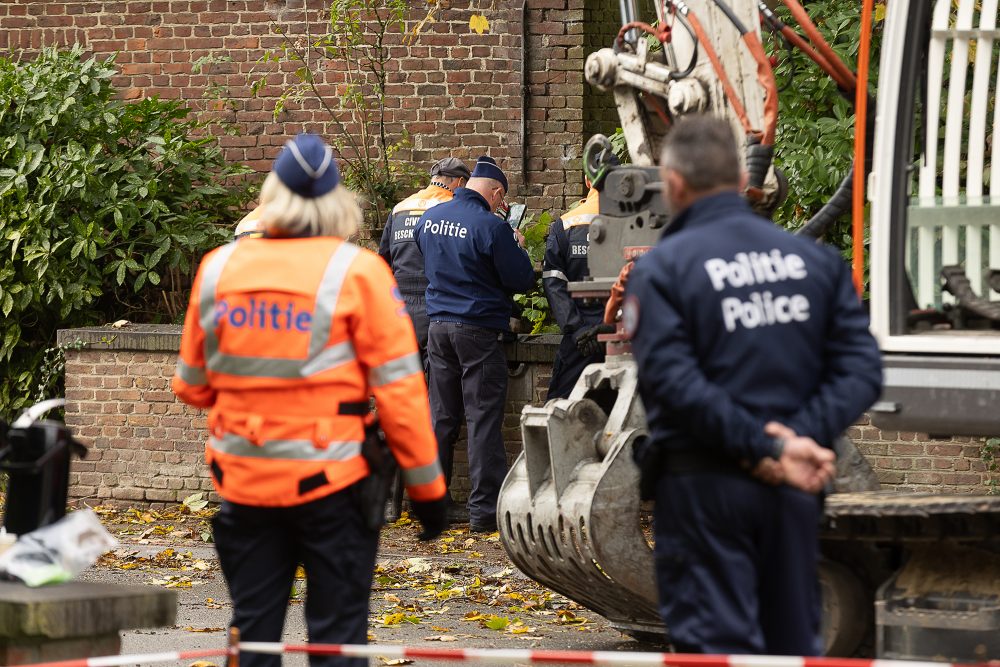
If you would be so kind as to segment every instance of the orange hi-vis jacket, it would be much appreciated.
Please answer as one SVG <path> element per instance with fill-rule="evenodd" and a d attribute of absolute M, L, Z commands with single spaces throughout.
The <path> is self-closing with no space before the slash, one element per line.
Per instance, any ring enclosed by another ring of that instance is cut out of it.
<path fill-rule="evenodd" d="M 375 254 L 335 237 L 281 239 L 247 238 L 208 253 L 199 267 L 188 306 L 173 390 L 186 404 L 211 408 L 206 456 L 218 493 L 228 501 L 255 506 L 293 506 L 339 491 L 368 475 L 369 469 L 361 453 L 369 396 L 374 394 L 381 427 L 401 468 L 409 494 L 415 501 L 443 498 L 445 486 L 431 424 L 427 393 L 414 331 L 388 266 Z"/>

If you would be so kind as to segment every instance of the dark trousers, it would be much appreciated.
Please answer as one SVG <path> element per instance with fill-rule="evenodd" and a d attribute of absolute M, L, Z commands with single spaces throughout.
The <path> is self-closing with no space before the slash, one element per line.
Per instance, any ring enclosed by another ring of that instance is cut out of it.
<path fill-rule="evenodd" d="M 553 366 L 552 375 L 549 385 L 546 400 L 568 397 L 583 371 L 590 364 L 601 363 L 606 359 L 603 351 L 597 355 L 583 356 L 578 349 L 573 334 L 565 334 L 561 340 Z"/>
<path fill-rule="evenodd" d="M 419 350 L 425 370 L 427 369 L 426 353 L 428 338 L 428 331 L 429 321 L 426 311 L 426 301 L 424 292 L 416 293 L 411 293 L 403 291 L 402 296 L 407 312 L 410 317 L 415 330 Z"/>
<path fill-rule="evenodd" d="M 287 507 L 255 507 L 224 502 L 212 522 L 218 556 L 233 602 L 232 625 L 239 628 L 242 641 L 280 642 L 296 568 L 302 564 L 307 578 L 305 613 L 309 642 L 367 644 L 369 600 L 379 535 L 363 524 L 356 486 L 302 505 Z M 366 659 L 310 656 L 310 667 L 363 667 L 368 664 Z M 242 667 L 279 667 L 281 656 L 242 652 L 240 658 Z"/>
<path fill-rule="evenodd" d="M 661 613 L 670 639 L 679 652 L 722 654 L 764 654 L 816 656 L 822 651 L 819 634 L 820 606 L 818 579 L 818 527 L 822 511 L 822 499 L 784 486 L 770 487 L 739 473 L 664 474 L 658 481 L 655 508 L 655 563 Z"/>
<path fill-rule="evenodd" d="M 429 328 L 428 348 L 430 408 L 441 460 L 449 487 L 453 464 L 453 447 L 458 438 L 463 414 L 467 428 L 469 474 L 471 490 L 468 504 L 470 523 L 485 526 L 495 522 L 498 493 L 507 469 L 502 427 L 507 388 L 507 362 L 498 332 L 466 324 L 432 321 Z"/>

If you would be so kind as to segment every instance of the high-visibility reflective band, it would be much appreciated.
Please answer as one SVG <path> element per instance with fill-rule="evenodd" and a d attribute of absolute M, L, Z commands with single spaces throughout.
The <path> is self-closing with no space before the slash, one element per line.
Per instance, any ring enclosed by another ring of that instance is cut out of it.
<path fill-rule="evenodd" d="M 213 362 L 218 352 L 218 339 L 216 335 L 214 322 L 216 301 L 216 289 L 223 270 L 230 257 L 237 247 L 235 241 L 220 248 L 205 267 L 202 273 L 202 282 L 199 296 L 200 322 L 205 338 L 204 347 L 207 368 L 215 370 Z"/>
<path fill-rule="evenodd" d="M 562 271 L 554 270 L 551 270 L 542 272 L 542 279 L 550 278 L 557 279 L 568 283 L 568 278 Z"/>
<path fill-rule="evenodd" d="M 304 378 L 333 368 L 345 363 L 352 361 L 356 358 L 355 351 L 352 343 L 348 341 L 328 347 L 322 350 L 318 355 L 309 359 L 302 365 L 300 373 Z"/>
<path fill-rule="evenodd" d="M 566 229 L 578 226 L 587 225 L 591 224 L 593 220 L 597 217 L 597 214 L 590 213 L 588 214 L 582 214 L 566 216 L 563 216 L 563 227 Z"/>
<path fill-rule="evenodd" d="M 369 383 L 375 387 L 383 386 L 414 374 L 421 373 L 423 368 L 419 353 L 412 353 L 385 363 L 370 370 Z"/>
<path fill-rule="evenodd" d="M 405 469 L 401 472 L 405 486 L 416 486 L 430 483 L 443 474 L 439 460 L 436 459 L 433 463 L 415 468 Z"/>
<path fill-rule="evenodd" d="M 326 449 L 317 448 L 311 440 L 267 440 L 260 446 L 240 436 L 232 434 L 226 434 L 219 438 L 211 436 L 208 445 L 218 452 L 241 457 L 321 461 L 343 461 L 361 455 L 361 443 L 357 441 L 334 441 L 329 443 Z"/>
<path fill-rule="evenodd" d="M 356 359 L 353 346 L 349 341 L 326 348 L 319 356 L 304 363 L 301 360 L 232 355 L 217 352 L 210 369 L 215 372 L 244 377 L 263 377 L 283 379 L 292 379 L 311 376 Z"/>
<path fill-rule="evenodd" d="M 189 385 L 207 385 L 207 377 L 205 369 L 202 367 L 191 366 L 187 364 L 181 358 L 177 358 L 176 373 L 181 380 Z"/>
<path fill-rule="evenodd" d="M 312 320 L 312 327 L 307 364 L 324 352 L 330 337 L 332 321 L 342 287 L 351 264 L 361 251 L 359 247 L 345 241 L 338 246 L 329 260 L 317 290 Z"/>

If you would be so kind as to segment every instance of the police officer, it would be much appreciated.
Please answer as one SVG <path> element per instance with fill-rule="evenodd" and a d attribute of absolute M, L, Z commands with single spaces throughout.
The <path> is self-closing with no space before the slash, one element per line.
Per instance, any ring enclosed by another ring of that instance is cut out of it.
<path fill-rule="evenodd" d="M 522 246 L 523 238 L 493 213 L 508 190 L 507 178 L 491 157 L 479 157 L 467 186 L 456 191 L 453 200 L 428 210 L 420 220 L 415 239 L 424 257 L 428 286 L 426 294 L 427 313 L 430 320 L 428 346 L 430 401 L 435 433 L 446 476 L 451 477 L 453 447 L 458 438 L 463 411 L 467 426 L 469 474 L 471 490 L 468 502 L 470 529 L 479 533 L 496 531 L 496 501 L 506 470 L 506 455 L 501 431 L 507 387 L 507 364 L 500 337 L 509 327 L 512 294 L 530 289 L 535 281 L 532 263 Z"/>
<path fill-rule="evenodd" d="M 303 565 L 307 579 L 306 622 L 311 642 L 365 644 L 370 591 L 379 533 L 364 521 L 360 485 L 370 472 L 362 451 L 369 395 L 374 395 L 382 428 L 399 463 L 426 540 L 446 527 L 445 484 L 432 431 L 424 379 L 413 328 L 388 267 L 377 255 L 344 240 L 358 229 L 362 215 L 353 195 L 342 184 L 331 149 L 316 135 L 301 135 L 286 144 L 261 190 L 263 238 L 248 238 L 209 252 L 199 267 L 188 308 L 173 389 L 186 404 L 209 409 L 206 457 L 216 490 L 224 500 L 212 524 L 219 560 L 233 599 L 233 624 L 247 641 L 279 642 L 297 565 Z M 245 652 L 240 661 L 250 667 L 278 667 L 281 658 Z M 312 666 L 366 665 L 364 659 L 311 656 Z"/>
<path fill-rule="evenodd" d="M 673 644 L 679 651 L 708 653 L 816 655 L 820 652 L 817 565 L 823 487 L 833 473 L 832 441 L 878 398 L 881 382 L 880 356 L 846 266 L 834 250 L 786 232 L 755 214 L 739 193 L 745 183 L 730 125 L 704 115 L 679 121 L 666 138 L 661 163 L 665 200 L 673 219 L 658 245 L 635 263 L 628 282 L 622 316 L 638 366 L 640 394 L 648 416 L 651 444 L 640 464 L 655 477 L 655 558 L 661 613 Z"/>
<path fill-rule="evenodd" d="M 568 397 L 585 367 L 590 364 L 604 362 L 604 347 L 596 340 L 597 331 L 603 320 L 604 304 L 594 299 L 573 299 L 568 292 L 568 283 L 581 281 L 589 276 L 588 260 L 590 224 L 599 212 L 599 192 L 592 186 L 587 197 L 574 208 L 553 222 L 549 228 L 543 262 L 543 287 L 551 309 L 563 335 L 555 360 L 546 399 Z"/>
<path fill-rule="evenodd" d="M 379 254 L 391 267 L 415 329 L 422 358 L 426 355 L 428 321 L 426 312 L 425 293 L 427 286 L 423 257 L 414 241 L 414 231 L 419 220 L 426 210 L 438 204 L 451 200 L 456 189 L 462 187 L 468 180 L 471 174 L 468 168 L 459 158 L 447 157 L 434 164 L 430 170 L 431 180 L 427 187 L 409 196 L 394 207 L 385 226 L 379 248 Z"/>

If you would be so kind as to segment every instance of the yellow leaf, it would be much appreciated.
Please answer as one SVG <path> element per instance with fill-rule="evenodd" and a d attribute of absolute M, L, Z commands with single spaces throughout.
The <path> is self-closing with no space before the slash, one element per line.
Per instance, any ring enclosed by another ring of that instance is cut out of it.
<path fill-rule="evenodd" d="M 883 1 L 875 5 L 874 14 L 874 19 L 876 23 L 882 22 L 885 18 L 886 12 L 886 5 Z"/>
<path fill-rule="evenodd" d="M 219 667 L 214 663 L 203 660 L 199 660 L 189 664 L 188 667 Z"/>
<path fill-rule="evenodd" d="M 187 632 L 202 633 L 208 633 L 221 632 L 225 630 L 225 628 L 219 627 L 211 627 L 197 628 L 190 626 L 184 628 Z"/>
<path fill-rule="evenodd" d="M 485 32 L 489 32 L 489 23 L 485 16 L 479 15 L 478 14 L 470 17 L 470 21 L 469 23 L 470 29 L 481 35 Z"/>
<path fill-rule="evenodd" d="M 398 659 L 389 659 L 379 655 L 380 662 L 384 665 L 392 666 L 413 664 L 414 660 L 402 658 Z"/>

